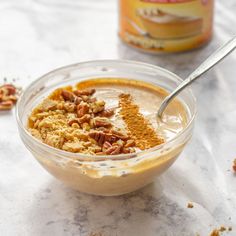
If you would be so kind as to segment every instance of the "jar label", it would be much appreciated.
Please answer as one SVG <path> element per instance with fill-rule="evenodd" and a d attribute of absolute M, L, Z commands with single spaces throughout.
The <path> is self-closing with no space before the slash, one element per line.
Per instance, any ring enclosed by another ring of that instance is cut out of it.
<path fill-rule="evenodd" d="M 145 51 L 156 52 L 164 51 L 165 52 L 174 52 L 183 51 L 195 48 L 205 43 L 211 38 L 212 32 L 213 10 L 214 0 L 120 0 L 120 29 L 119 33 L 121 38 L 127 43 L 137 48 L 144 49 Z"/>

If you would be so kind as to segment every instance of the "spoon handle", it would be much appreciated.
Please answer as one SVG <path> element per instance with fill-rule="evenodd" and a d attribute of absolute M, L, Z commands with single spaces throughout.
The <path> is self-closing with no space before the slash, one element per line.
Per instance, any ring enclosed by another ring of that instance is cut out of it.
<path fill-rule="evenodd" d="M 164 111 L 171 100 L 177 95 L 186 87 L 189 85 L 203 74 L 209 70 L 223 59 L 229 54 L 236 48 L 236 36 L 235 36 L 211 55 L 194 71 L 171 93 L 163 100 L 157 114 L 158 118 L 161 118 Z"/>

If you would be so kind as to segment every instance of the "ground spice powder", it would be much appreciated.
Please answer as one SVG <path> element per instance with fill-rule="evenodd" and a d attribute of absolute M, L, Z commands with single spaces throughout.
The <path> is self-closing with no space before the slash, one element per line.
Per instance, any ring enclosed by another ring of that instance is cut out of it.
<path fill-rule="evenodd" d="M 119 97 L 120 114 L 126 124 L 127 128 L 130 132 L 130 136 L 135 140 L 136 144 L 136 146 L 140 148 L 142 150 L 148 149 L 161 144 L 165 141 L 164 140 L 163 138 L 158 136 L 151 125 L 144 117 L 140 112 L 139 109 L 138 105 L 137 105 L 133 102 L 132 97 L 130 94 L 121 94 Z"/>

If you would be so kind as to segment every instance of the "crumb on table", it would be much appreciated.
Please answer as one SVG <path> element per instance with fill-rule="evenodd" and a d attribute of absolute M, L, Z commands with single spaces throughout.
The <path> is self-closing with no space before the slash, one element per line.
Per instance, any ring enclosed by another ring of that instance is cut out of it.
<path fill-rule="evenodd" d="M 189 208 L 193 208 L 194 207 L 193 203 L 191 203 L 189 202 L 187 206 Z"/>
<path fill-rule="evenodd" d="M 232 167 L 235 172 L 236 172 L 236 159 L 234 159 L 233 163 L 233 167 Z"/>

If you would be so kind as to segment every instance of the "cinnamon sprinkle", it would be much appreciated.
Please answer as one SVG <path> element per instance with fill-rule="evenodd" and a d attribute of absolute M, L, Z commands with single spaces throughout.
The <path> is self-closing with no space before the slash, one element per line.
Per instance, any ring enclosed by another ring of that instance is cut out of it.
<path fill-rule="evenodd" d="M 137 146 L 142 150 L 148 149 L 161 144 L 164 142 L 164 139 L 156 134 L 153 128 L 140 112 L 139 109 L 138 105 L 134 104 L 132 100 L 132 98 L 130 94 L 121 94 L 119 97 L 120 114 L 122 117 L 130 133 L 130 136 L 134 139 Z"/>

